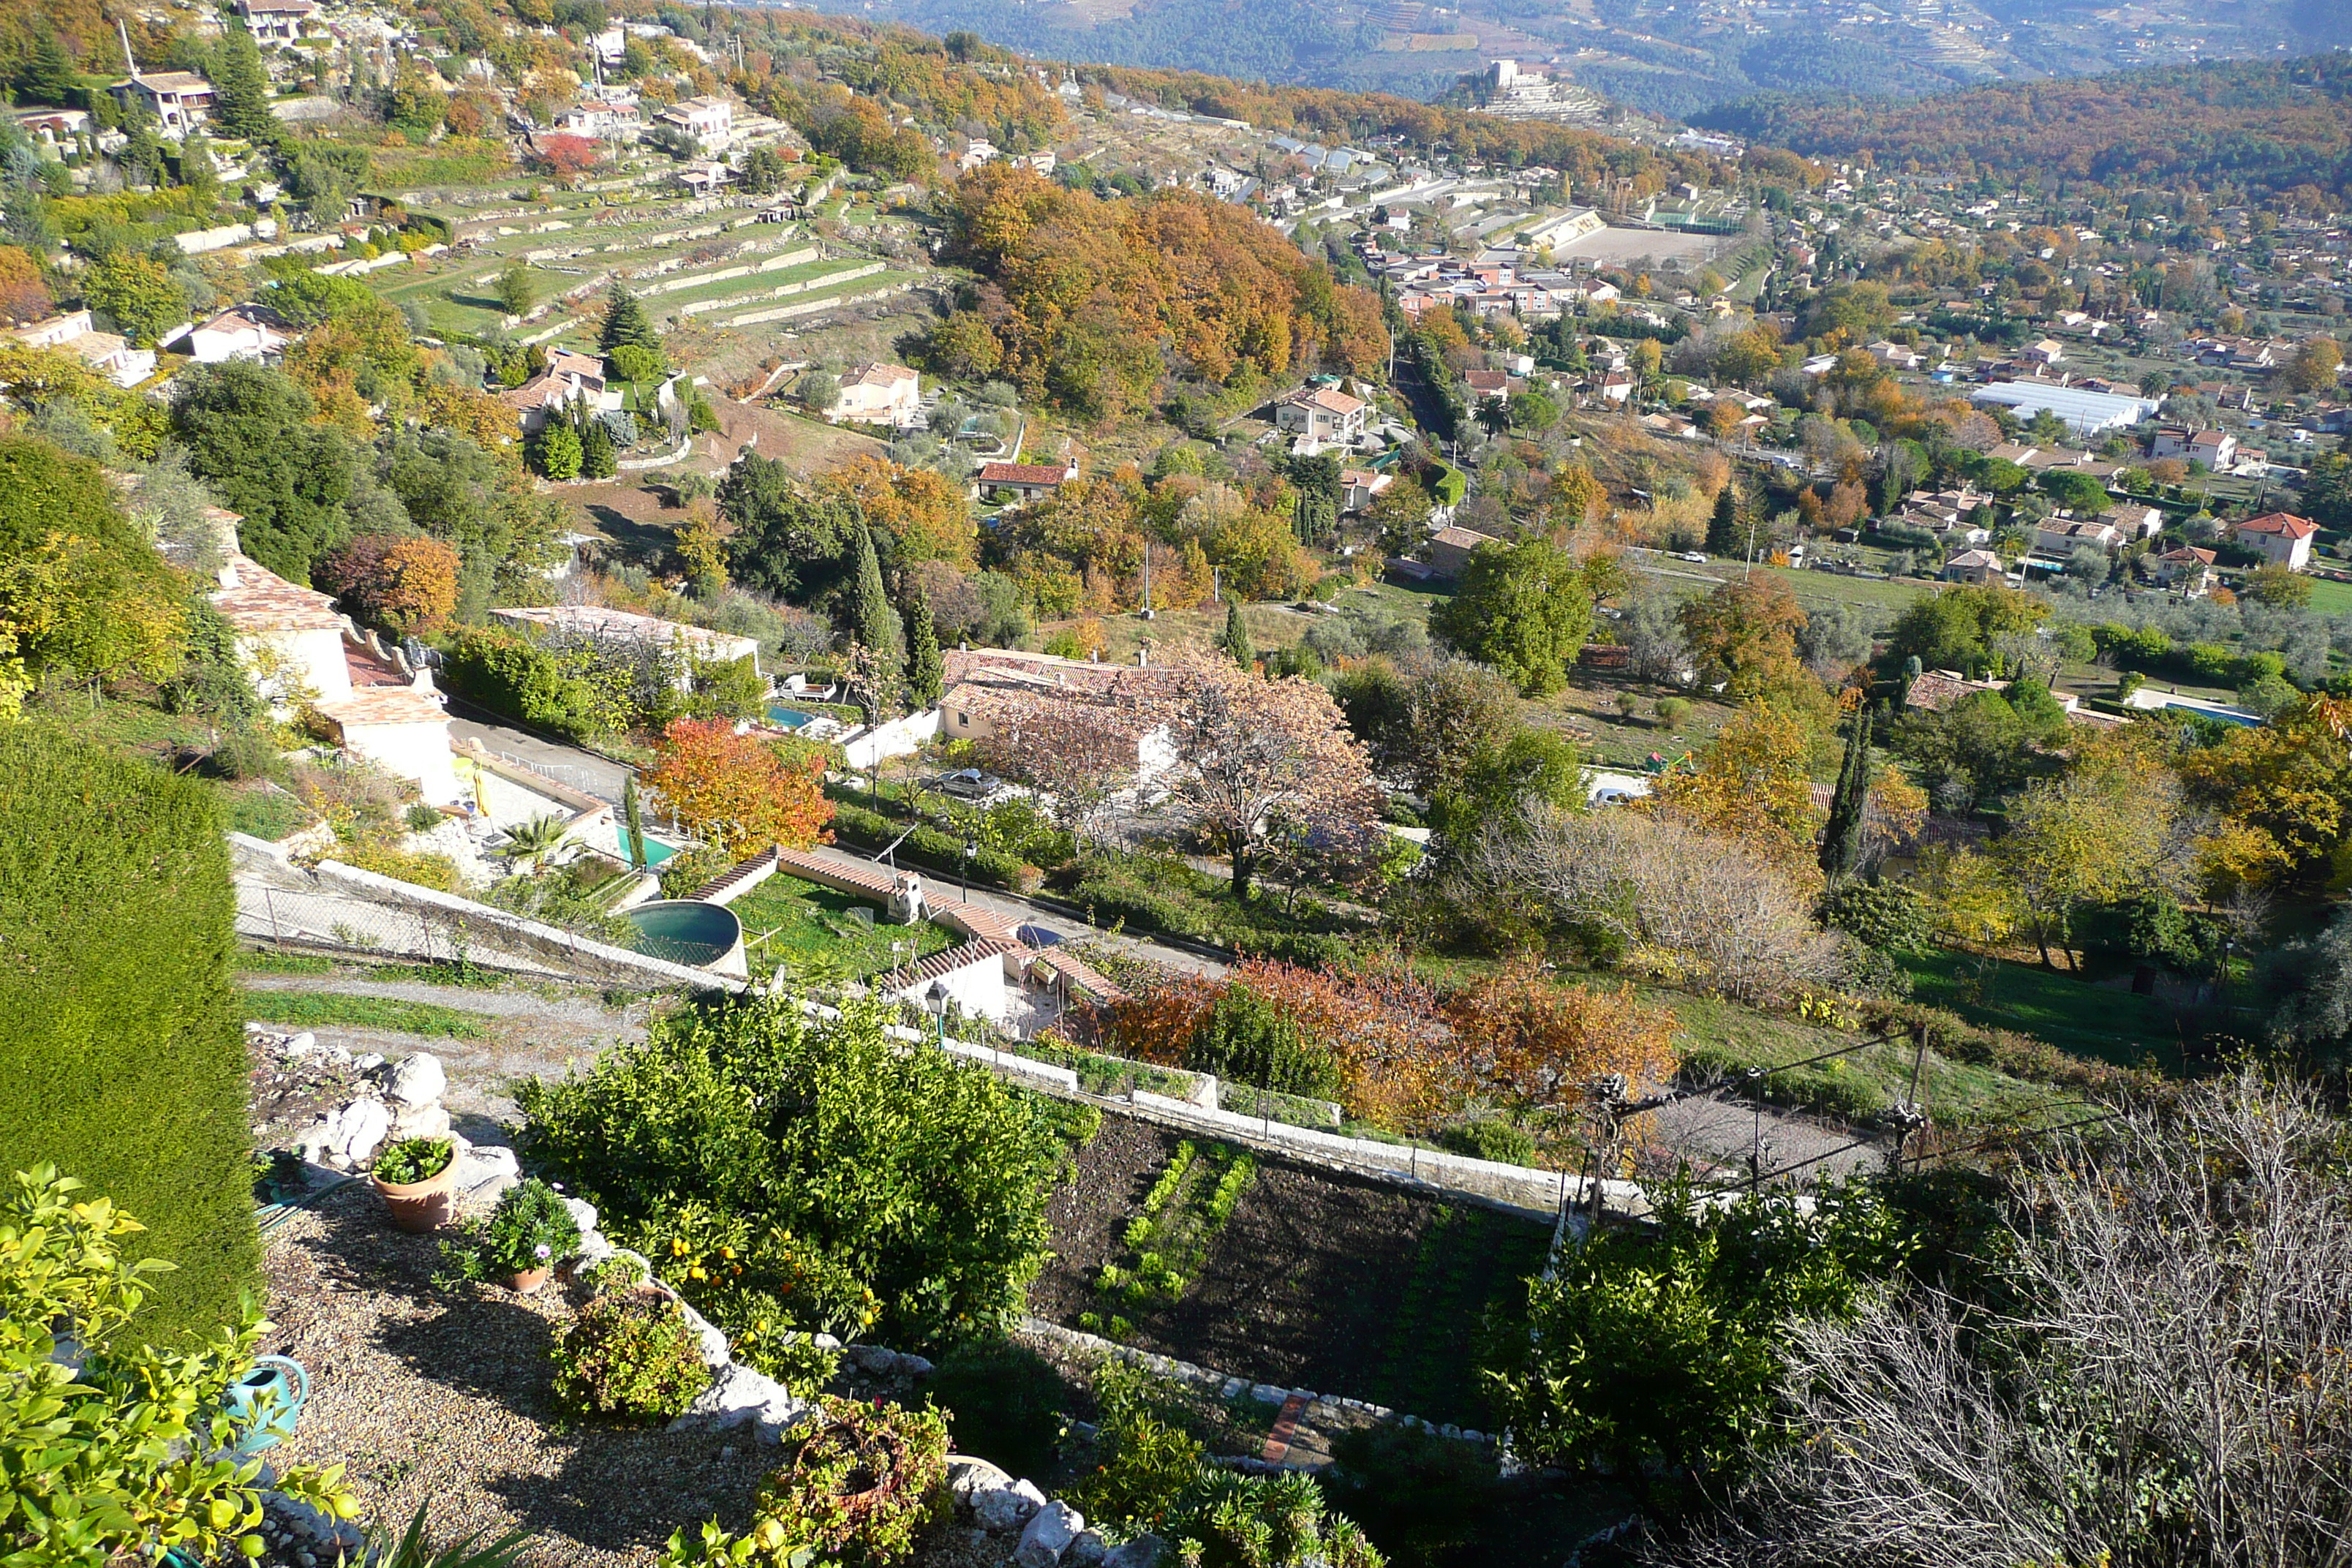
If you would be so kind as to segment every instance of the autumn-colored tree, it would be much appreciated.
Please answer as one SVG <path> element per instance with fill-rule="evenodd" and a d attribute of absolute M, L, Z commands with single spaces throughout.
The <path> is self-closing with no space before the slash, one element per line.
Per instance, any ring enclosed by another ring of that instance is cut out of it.
<path fill-rule="evenodd" d="M 1807 615 L 1789 587 L 1775 575 L 1725 582 L 1709 594 L 1685 602 L 1678 616 L 1685 640 L 1706 679 L 1727 682 L 1727 696 L 1743 700 L 1787 687 L 1804 673 L 1796 657 L 1797 635 L 1807 625 Z"/>
<path fill-rule="evenodd" d="M 1083 837 L 1092 832 L 1118 790 L 1132 783 L 1139 755 L 1132 726 L 1115 712 L 1085 709 L 1065 700 L 1021 706 L 995 719 L 993 731 L 977 748 L 987 768 L 1033 787 L 1043 799 L 1058 825 Z"/>
<path fill-rule="evenodd" d="M 1812 803 L 1809 765 L 1814 736 L 1800 717 L 1784 708 L 1756 700 L 1745 706 L 1700 754 L 1695 768 L 1666 774 L 1651 798 L 1662 808 L 1708 832 L 1728 834 L 1748 841 L 1775 863 L 1804 879 L 1819 878 L 1811 858 L 1813 840 L 1822 817 Z"/>
<path fill-rule="evenodd" d="M 1380 800 L 1366 752 L 1352 735 L 1328 689 L 1303 678 L 1265 679 L 1220 659 L 1186 653 L 1169 666 L 1170 677 L 1141 687 L 1136 703 L 1140 716 L 1168 727 L 1177 762 L 1171 786 L 1196 811 L 1198 822 L 1222 844 L 1232 864 L 1234 896 L 1248 898 L 1262 836 L 1277 814 L 1294 823 L 1344 832 L 1378 817 Z"/>
<path fill-rule="evenodd" d="M 892 536 L 896 542 L 895 559 L 903 566 L 938 559 L 969 571 L 974 563 L 978 531 L 964 489 L 933 469 L 907 468 L 884 456 L 864 453 L 818 479 L 819 491 L 840 497 L 860 506 L 868 523 Z"/>
<path fill-rule="evenodd" d="M 11 322 L 29 322 L 47 317 L 55 308 L 37 265 L 27 252 L 15 245 L 0 245 L 0 318 Z"/>
<path fill-rule="evenodd" d="M 1533 959 L 1520 957 L 1446 997 L 1442 1015 L 1452 1027 L 1458 1079 L 1473 1095 L 1523 1110 L 1578 1100 L 1589 1080 L 1601 1074 L 1622 1074 L 1635 1095 L 1672 1080 L 1680 1067 L 1672 1013 L 1643 1003 L 1632 984 L 1605 988 L 1559 983 Z"/>
<path fill-rule="evenodd" d="M 733 855 L 772 845 L 800 849 L 818 841 L 834 812 L 823 792 L 824 762 L 821 753 L 803 747 L 785 759 L 775 745 L 748 734 L 737 734 L 731 720 L 677 719 L 667 727 L 643 780 L 697 836 Z"/>
<path fill-rule="evenodd" d="M 2187 892 L 2196 863 L 2196 846 L 2175 829 L 2181 805 L 2179 783 L 2167 769 L 2162 738 L 2126 731 L 2083 744 L 2073 767 L 2056 778 L 2034 781 L 2008 806 L 2008 827 L 1992 852 L 2003 879 L 2015 892 L 2027 931 L 2050 966 L 2053 946 L 2068 954 L 2070 967 L 2079 967 L 2077 917 L 2084 908 L 2156 891 L 2178 897 Z"/>
<path fill-rule="evenodd" d="M 2341 344 L 2333 337 L 2323 334 L 2308 338 L 2298 348 L 2285 369 L 2287 385 L 2296 392 L 2310 393 L 2326 390 L 2335 386 L 2344 358 Z"/>
<path fill-rule="evenodd" d="M 318 586 L 336 595 L 358 620 L 402 635 L 436 630 L 446 622 L 456 608 L 459 566 L 458 552 L 447 543 L 432 538 L 364 535 L 351 541 L 332 552 L 314 574 Z"/>
<path fill-rule="evenodd" d="M 533 146 L 534 160 L 545 171 L 560 179 L 570 181 L 593 168 L 599 160 L 598 143 L 588 138 L 564 133 L 539 137 Z"/>

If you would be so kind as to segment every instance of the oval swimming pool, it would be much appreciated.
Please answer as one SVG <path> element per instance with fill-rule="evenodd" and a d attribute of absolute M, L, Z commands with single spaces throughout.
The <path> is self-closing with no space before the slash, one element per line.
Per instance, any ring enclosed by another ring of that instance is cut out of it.
<path fill-rule="evenodd" d="M 630 945 L 638 952 L 694 967 L 711 967 L 739 948 L 743 935 L 740 921 L 732 911 L 722 906 L 690 900 L 652 900 L 622 911 L 637 933 Z"/>

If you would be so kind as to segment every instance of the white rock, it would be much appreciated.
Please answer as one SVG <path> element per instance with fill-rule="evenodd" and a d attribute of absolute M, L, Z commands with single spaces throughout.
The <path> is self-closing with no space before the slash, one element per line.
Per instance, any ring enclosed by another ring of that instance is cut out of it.
<path fill-rule="evenodd" d="M 1057 1500 L 1047 1503 L 1026 1523 L 1012 1560 L 1018 1568 L 1054 1568 L 1085 1527 L 1083 1516 L 1065 1503 Z"/>
<path fill-rule="evenodd" d="M 364 1097 L 348 1103 L 330 1117 L 327 1131 L 330 1149 L 348 1166 L 364 1166 L 383 1142 L 392 1124 L 392 1112 L 382 1100 Z"/>
<path fill-rule="evenodd" d="M 599 1215 L 593 1205 L 580 1198 L 566 1196 L 563 1201 L 578 1229 L 584 1235 L 598 1228 Z"/>
<path fill-rule="evenodd" d="M 616 1248 L 600 1231 L 590 1230 L 583 1233 L 574 1257 L 576 1269 L 583 1271 L 596 1267 L 614 1256 Z"/>
<path fill-rule="evenodd" d="M 1284 1403 L 1288 1395 L 1286 1390 L 1270 1384 L 1260 1384 L 1253 1386 L 1249 1391 L 1251 1398 L 1261 1403 L 1278 1405 Z"/>
<path fill-rule="evenodd" d="M 387 1079 L 388 1091 L 392 1099 L 408 1106 L 422 1107 L 437 1102 L 446 1087 L 446 1074 L 438 1058 L 430 1052 L 415 1052 L 403 1058 L 394 1067 Z"/>
<path fill-rule="evenodd" d="M 318 1048 L 318 1042 L 314 1032 L 303 1031 L 294 1035 L 286 1040 L 281 1047 L 285 1054 L 290 1057 L 308 1055 Z"/>
<path fill-rule="evenodd" d="M 483 1145 L 470 1148 L 459 1163 L 457 1184 L 462 1189 L 471 1190 L 484 1183 L 501 1177 L 519 1178 L 520 1173 L 517 1156 L 511 1148 L 499 1145 Z"/>
<path fill-rule="evenodd" d="M 767 1376 L 747 1366 L 731 1363 L 720 1369 L 713 1383 L 670 1426 L 670 1431 L 724 1430 L 755 1424 L 763 1440 L 780 1440 L 785 1432 L 812 1415 L 814 1408 Z"/>
<path fill-rule="evenodd" d="M 818 1331 L 812 1336 L 813 1342 L 818 1349 L 827 1351 L 841 1351 L 844 1347 L 841 1341 L 828 1333 Z"/>
<path fill-rule="evenodd" d="M 383 1065 L 385 1058 L 379 1054 L 367 1053 L 355 1058 L 352 1063 L 355 1071 L 362 1075 L 373 1073 Z"/>
<path fill-rule="evenodd" d="M 1097 1568 L 1104 1560 L 1108 1551 L 1107 1543 L 1096 1531 L 1088 1529 L 1080 1532 L 1065 1552 L 1062 1561 L 1068 1568 Z"/>
<path fill-rule="evenodd" d="M 1156 1568 L 1165 1550 L 1165 1542 L 1157 1535 L 1144 1534 L 1108 1552 L 1103 1559 L 1101 1568 Z"/>
<path fill-rule="evenodd" d="M 976 1521 L 984 1529 L 996 1533 L 1022 1528 L 1044 1505 L 1046 1499 L 1032 1481 L 1022 1479 L 1006 1486 L 974 1489 L 970 1496 Z"/>
<path fill-rule="evenodd" d="M 951 1491 L 959 1501 L 969 1501 L 977 1492 L 1010 1489 L 1014 1478 L 993 1463 L 972 1456 L 950 1455 L 946 1458 L 947 1472 Z"/>
<path fill-rule="evenodd" d="M 305 1159 L 314 1163 L 325 1163 L 335 1151 L 329 1119 L 322 1116 L 297 1135 L 294 1146 Z"/>
<path fill-rule="evenodd" d="M 1235 1398 L 1247 1392 L 1249 1385 L 1246 1381 L 1238 1377 L 1227 1377 L 1221 1386 L 1221 1397 L 1228 1400 Z"/>
<path fill-rule="evenodd" d="M 391 1135 L 394 1140 L 413 1138 L 446 1138 L 451 1131 L 450 1116 L 446 1110 L 436 1102 L 420 1107 L 399 1106 L 392 1125 Z"/>

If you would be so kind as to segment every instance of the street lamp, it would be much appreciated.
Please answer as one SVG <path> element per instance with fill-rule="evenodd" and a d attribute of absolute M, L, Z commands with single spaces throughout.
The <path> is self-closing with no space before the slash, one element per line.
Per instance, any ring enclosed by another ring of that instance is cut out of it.
<path fill-rule="evenodd" d="M 942 982 L 935 980 L 925 992 L 925 1007 L 934 1015 L 936 1022 L 936 1040 L 942 1050 L 944 1047 L 944 1020 L 950 994 Z"/>
<path fill-rule="evenodd" d="M 967 838 L 962 849 L 961 878 L 963 901 L 970 902 L 969 868 L 971 860 L 976 854 L 979 847 L 974 839 Z"/>

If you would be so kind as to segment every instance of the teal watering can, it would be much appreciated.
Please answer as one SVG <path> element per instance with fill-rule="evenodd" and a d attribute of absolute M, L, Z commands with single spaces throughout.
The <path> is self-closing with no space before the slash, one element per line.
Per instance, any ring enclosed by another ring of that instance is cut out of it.
<path fill-rule="evenodd" d="M 285 1356 L 266 1355 L 256 1358 L 250 1370 L 224 1392 L 221 1418 L 235 1438 L 229 1447 L 240 1458 L 251 1458 L 292 1436 L 308 1395 L 308 1374 L 299 1363 Z"/>

